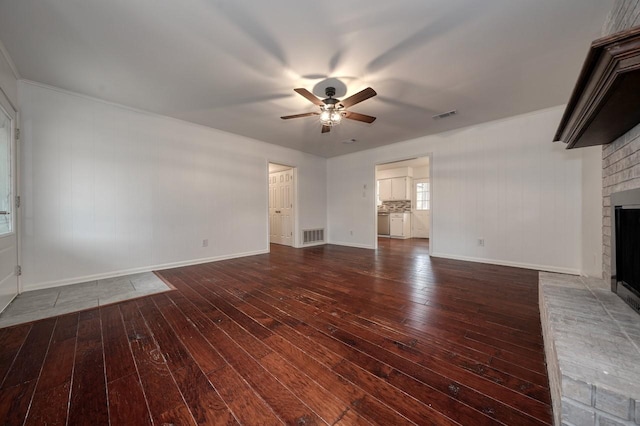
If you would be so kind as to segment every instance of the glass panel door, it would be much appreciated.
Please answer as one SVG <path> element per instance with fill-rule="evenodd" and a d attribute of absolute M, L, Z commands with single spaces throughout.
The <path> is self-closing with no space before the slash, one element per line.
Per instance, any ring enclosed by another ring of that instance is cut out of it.
<path fill-rule="evenodd" d="M 0 107 L 0 236 L 13 232 L 12 207 L 12 169 L 11 165 L 12 137 L 12 121 L 10 116 Z"/>
<path fill-rule="evenodd" d="M 18 263 L 18 245 L 16 217 L 13 200 L 16 186 L 15 174 L 16 166 L 16 144 L 15 140 L 16 122 L 15 112 L 11 105 L 0 91 L 0 313 L 9 304 L 18 293 L 18 277 L 16 271 L 16 267 Z"/>

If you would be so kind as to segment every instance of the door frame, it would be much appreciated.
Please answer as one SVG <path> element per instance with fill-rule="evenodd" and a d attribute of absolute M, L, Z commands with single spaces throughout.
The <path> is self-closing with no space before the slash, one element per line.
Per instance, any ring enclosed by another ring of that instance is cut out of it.
<path fill-rule="evenodd" d="M 282 161 L 267 159 L 266 162 L 266 176 L 265 180 L 266 184 L 266 225 L 267 251 L 270 252 L 270 228 L 269 205 L 269 165 L 274 164 L 288 167 L 292 170 L 293 178 L 292 193 L 293 203 L 292 225 L 291 223 L 292 231 L 292 243 L 291 247 L 295 248 L 299 248 L 300 244 L 298 240 L 298 225 L 299 221 L 298 212 L 298 170 L 297 166 L 293 165 L 286 161 Z"/>
<path fill-rule="evenodd" d="M 374 163 L 372 176 L 373 186 L 372 186 L 375 190 L 377 183 L 377 166 L 394 162 L 399 162 L 419 158 L 427 157 L 429 160 L 429 182 L 431 206 L 429 221 L 429 257 L 433 252 L 434 242 L 436 237 L 433 226 L 434 210 L 434 193 L 433 164 L 433 155 L 432 151 L 427 153 L 410 155 L 388 159 L 380 160 Z M 374 189 L 374 194 L 372 204 L 373 215 L 374 249 L 377 250 L 378 248 L 377 225 L 378 227 L 376 198 Z M 412 203 L 415 202 L 413 195 L 413 187 L 412 190 Z"/>
<path fill-rule="evenodd" d="M 21 149 L 20 139 L 17 135 L 20 128 L 20 116 L 18 108 L 13 103 L 6 94 L 0 87 L 0 107 L 9 113 L 13 112 L 13 116 L 11 130 L 11 146 L 10 150 L 11 156 L 11 161 L 10 170 L 12 181 L 11 195 L 12 211 L 12 232 L 15 236 L 16 262 L 16 266 L 21 265 L 21 223 L 21 207 L 16 205 L 16 199 L 20 194 L 20 160 Z M 21 276 L 17 275 L 17 282 L 16 295 L 23 293 L 23 286 Z"/>

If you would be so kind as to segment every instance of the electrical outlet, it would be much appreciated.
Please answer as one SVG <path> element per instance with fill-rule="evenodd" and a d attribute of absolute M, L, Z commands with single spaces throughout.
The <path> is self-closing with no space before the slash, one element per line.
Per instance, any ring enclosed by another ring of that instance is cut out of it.
<path fill-rule="evenodd" d="M 478 239 L 478 246 L 483 247 L 484 247 L 485 243 L 484 239 L 483 238 L 479 238 L 481 239 Z"/>
<path fill-rule="evenodd" d="M 203 239 L 202 242 L 202 247 L 208 247 L 208 239 Z"/>

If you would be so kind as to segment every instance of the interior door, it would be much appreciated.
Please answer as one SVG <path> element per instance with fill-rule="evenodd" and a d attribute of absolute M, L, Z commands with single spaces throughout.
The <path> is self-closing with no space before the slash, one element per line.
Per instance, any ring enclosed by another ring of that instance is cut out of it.
<path fill-rule="evenodd" d="M 280 227 L 280 221 L 277 213 L 278 209 L 278 203 L 277 199 L 279 191 L 278 178 L 279 180 L 279 173 L 271 173 L 269 176 L 269 227 L 270 243 L 275 243 L 280 244 L 280 234 L 281 236 Z"/>
<path fill-rule="evenodd" d="M 0 94 L 0 311 L 4 310 L 7 306 L 18 293 L 19 289 L 16 268 L 18 256 L 17 241 L 17 224 L 14 206 L 14 196 L 16 192 L 16 112 L 1 92 Z"/>
<path fill-rule="evenodd" d="M 412 237 L 417 238 L 429 238 L 430 208 L 430 194 L 429 179 L 415 179 L 413 182 L 415 204 L 413 202 L 413 224 Z"/>
<path fill-rule="evenodd" d="M 273 243 L 291 246 L 293 239 L 293 169 L 289 169 L 284 171 L 269 174 L 269 206 L 270 228 L 270 242 Z"/>

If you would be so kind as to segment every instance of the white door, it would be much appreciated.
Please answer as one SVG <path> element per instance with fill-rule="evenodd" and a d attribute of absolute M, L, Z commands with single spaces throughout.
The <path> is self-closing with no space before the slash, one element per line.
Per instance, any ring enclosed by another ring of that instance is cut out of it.
<path fill-rule="evenodd" d="M 269 173 L 269 227 L 270 243 L 280 243 L 279 237 L 280 233 L 279 222 L 275 213 L 277 209 L 276 204 L 276 195 L 278 191 L 278 187 L 277 182 L 279 173 Z"/>
<path fill-rule="evenodd" d="M 5 97 L 0 92 L 0 312 L 4 309 L 18 293 L 18 278 L 16 274 L 17 258 L 17 223 L 16 218 L 18 209 L 14 209 L 14 195 L 16 191 L 16 113 Z"/>
<path fill-rule="evenodd" d="M 285 245 L 291 246 L 293 238 L 293 168 L 283 171 L 269 174 L 269 201 L 270 235 L 270 242 Z"/>
<path fill-rule="evenodd" d="M 413 182 L 415 204 L 413 204 L 413 227 L 412 236 L 415 238 L 429 238 L 430 208 L 430 194 L 429 179 L 415 179 Z"/>

